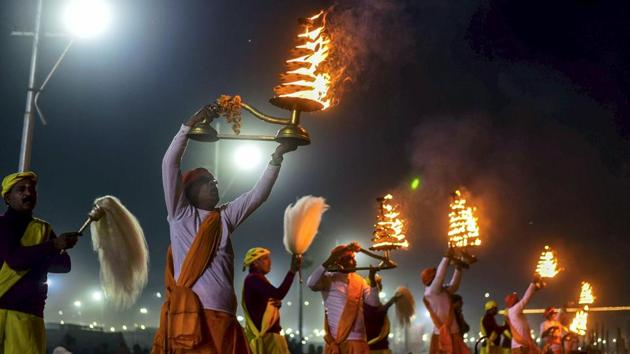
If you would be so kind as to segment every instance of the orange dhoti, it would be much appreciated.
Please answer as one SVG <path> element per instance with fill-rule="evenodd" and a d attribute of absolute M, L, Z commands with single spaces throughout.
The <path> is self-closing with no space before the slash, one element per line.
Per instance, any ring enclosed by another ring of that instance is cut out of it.
<path fill-rule="evenodd" d="M 339 354 L 369 354 L 370 352 L 369 347 L 366 341 L 351 340 L 347 340 L 338 345 Z M 328 354 L 337 353 L 333 350 L 331 345 L 325 344 L 324 354 Z"/>
<path fill-rule="evenodd" d="M 451 339 L 452 347 L 452 351 L 448 352 L 441 350 L 439 344 L 440 340 L 440 336 L 434 333 L 431 338 L 429 354 L 470 354 L 470 349 L 466 345 L 460 335 L 451 333 L 450 335 Z"/>
<path fill-rule="evenodd" d="M 204 340 L 193 349 L 179 349 L 174 351 L 175 354 L 246 354 L 250 352 L 243 331 L 236 318 L 232 315 L 227 313 L 205 309 L 204 314 L 205 320 L 202 324 L 202 330 L 204 334 Z"/>
<path fill-rule="evenodd" d="M 179 277 L 176 282 L 173 275 L 174 271 L 172 251 L 170 246 L 167 253 L 167 261 L 165 273 L 165 280 L 167 292 L 166 300 L 161 309 L 160 324 L 153 343 L 152 354 L 249 354 L 250 351 L 242 328 L 233 314 L 207 309 L 203 309 L 197 295 L 192 290 L 193 285 L 204 271 L 217 248 L 220 238 L 220 216 L 218 212 L 211 212 L 203 222 L 184 260 Z"/>

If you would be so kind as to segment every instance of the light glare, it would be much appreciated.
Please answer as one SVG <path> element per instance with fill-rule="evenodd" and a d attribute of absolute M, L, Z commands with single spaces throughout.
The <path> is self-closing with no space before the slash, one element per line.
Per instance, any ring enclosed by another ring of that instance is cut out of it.
<path fill-rule="evenodd" d="M 254 168 L 260 164 L 261 158 L 261 153 L 259 148 L 253 145 L 242 145 L 236 149 L 234 156 L 235 162 L 239 169 L 249 170 Z"/>
<path fill-rule="evenodd" d="M 90 38 L 102 33 L 109 25 L 111 21 L 111 9 L 108 3 L 101 0 L 70 0 L 65 10 L 63 19 L 68 30 L 73 35 L 80 38 Z"/>

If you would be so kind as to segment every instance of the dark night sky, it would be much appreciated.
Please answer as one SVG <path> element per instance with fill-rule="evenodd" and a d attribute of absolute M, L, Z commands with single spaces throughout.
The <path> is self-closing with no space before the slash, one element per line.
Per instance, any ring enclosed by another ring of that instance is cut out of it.
<path fill-rule="evenodd" d="M 356 74 L 338 106 L 328 111 L 306 116 L 303 124 L 311 133 L 313 144 L 287 156 L 271 199 L 232 236 L 239 262 L 247 249 L 261 244 L 274 250 L 273 282 L 278 283 L 289 263 L 281 243 L 283 210 L 288 203 L 305 194 L 325 196 L 331 205 L 308 258 L 319 263 L 336 243 L 355 239 L 368 244 L 376 207 L 374 197 L 393 191 L 408 219 L 411 250 L 394 254 L 401 267 L 383 274 L 388 295 L 399 285 L 408 285 L 420 300 L 419 269 L 435 264 L 445 249 L 446 212 L 449 192 L 459 185 L 467 186 L 480 210 L 485 244 L 479 251 L 480 261 L 465 276 L 462 289 L 470 324 L 476 326 L 486 290 L 499 301 L 506 293 L 525 289 L 539 251 L 546 242 L 557 248 L 567 269 L 533 300 L 531 307 L 559 305 L 576 299 L 580 280 L 592 281 L 601 306 L 630 304 L 630 244 L 627 240 L 630 229 L 630 49 L 629 6 L 597 1 L 465 1 L 369 1 L 342 2 L 336 12 L 354 20 L 358 58 L 353 69 Z M 168 234 L 161 188 L 160 161 L 179 125 L 197 108 L 223 93 L 238 94 L 265 112 L 283 114 L 267 103 L 295 36 L 297 18 L 331 5 L 327 2 L 263 1 L 119 1 L 114 1 L 114 27 L 103 37 L 75 44 L 40 100 L 49 124 L 36 126 L 32 166 L 41 175 L 38 215 L 52 222 L 58 233 L 79 227 L 95 196 L 115 194 L 137 215 L 145 230 L 151 256 L 150 283 L 135 309 L 122 313 L 85 308 L 81 321 L 99 321 L 99 315 L 113 325 L 138 323 L 155 324 L 160 301 L 154 294 L 161 289 Z M 4 176 L 17 168 L 30 49 L 30 40 L 9 36 L 10 30 L 31 28 L 31 2 L 11 0 L 0 4 L 0 110 L 2 114 L 0 170 Z M 53 276 L 46 315 L 50 321 L 78 319 L 70 304 L 77 298 L 89 303 L 89 293 L 98 286 L 98 267 L 88 239 L 71 251 L 75 267 L 69 275 Z M 220 185 L 227 201 L 253 184 L 263 167 L 245 175 L 232 166 L 230 153 L 237 143 L 221 142 Z M 214 145 L 192 143 L 184 165 L 213 167 Z M 41 48 L 40 80 L 64 46 L 63 40 L 46 38 Z M 320 295 L 306 291 L 311 307 L 306 307 L 307 325 L 321 327 Z M 55 31 L 59 1 L 46 1 L 46 30 Z M 272 130 L 245 117 L 244 132 Z M 295 311 L 284 311 L 284 327 L 295 326 Z M 414 176 L 421 176 L 422 188 L 412 192 L 408 186 Z M 237 271 L 236 288 L 240 293 L 242 274 Z M 629 315 L 615 315 L 607 318 L 627 321 Z M 262 144 L 266 154 L 273 152 L 273 144 Z M 137 312 L 143 306 L 150 308 L 148 317 Z M 295 287 L 286 299 L 296 302 Z"/>

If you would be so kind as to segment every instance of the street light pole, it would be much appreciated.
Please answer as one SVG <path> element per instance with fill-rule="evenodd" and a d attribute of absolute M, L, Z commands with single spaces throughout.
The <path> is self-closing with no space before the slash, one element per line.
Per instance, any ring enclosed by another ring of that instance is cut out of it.
<path fill-rule="evenodd" d="M 29 81 L 27 90 L 25 114 L 24 115 L 23 128 L 20 152 L 19 171 L 22 172 L 29 169 L 30 165 L 34 122 L 33 106 L 35 90 L 35 80 L 37 60 L 38 49 L 41 30 L 41 20 L 43 0 L 38 0 L 37 5 L 33 38 L 32 52 L 30 66 Z"/>

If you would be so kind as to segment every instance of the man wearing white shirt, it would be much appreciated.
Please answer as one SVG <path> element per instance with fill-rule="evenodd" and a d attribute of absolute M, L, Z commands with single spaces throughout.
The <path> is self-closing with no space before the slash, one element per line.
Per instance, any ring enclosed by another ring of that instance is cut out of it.
<path fill-rule="evenodd" d="M 369 354 L 369 348 L 366 335 L 363 311 L 363 303 L 373 306 L 380 305 L 376 283 L 374 277 L 377 270 L 370 270 L 370 282 L 373 286 L 368 286 L 364 279 L 355 273 L 354 268 L 356 268 L 355 252 L 359 251 L 359 245 L 355 243 L 347 245 L 340 245 L 333 249 L 329 258 L 311 274 L 306 284 L 313 290 L 321 292 L 324 301 L 325 311 L 325 354 Z M 329 272 L 325 270 L 333 267 L 340 271 Z"/>
<path fill-rule="evenodd" d="M 187 144 L 190 128 L 204 119 L 210 121 L 218 116 L 215 106 L 206 106 L 196 113 L 183 125 L 175 136 L 164 157 L 162 164 L 163 184 L 171 244 L 167 256 L 166 282 L 167 294 L 160 318 L 160 325 L 154 341 L 153 353 L 162 353 L 245 354 L 250 352 L 241 327 L 235 317 L 237 305 L 234 289 L 234 254 L 230 236 L 241 223 L 266 201 L 278 176 L 284 153 L 295 150 L 297 146 L 285 143 L 277 147 L 268 166 L 254 187 L 231 202 L 218 206 L 219 198 L 217 182 L 212 174 L 202 167 L 181 173 L 180 166 Z"/>
<path fill-rule="evenodd" d="M 528 322 L 523 312 L 524 309 L 530 300 L 535 291 L 542 287 L 543 282 L 535 281 L 530 284 L 521 300 L 516 292 L 506 296 L 505 301 L 508 308 L 506 319 L 512 335 L 511 348 L 512 354 L 533 354 L 540 353 L 539 348 L 531 337 L 531 330 Z"/>
<path fill-rule="evenodd" d="M 460 286 L 462 275 L 462 271 L 461 266 L 457 266 L 449 284 L 444 284 L 445 279 L 449 263 L 454 253 L 454 249 L 449 249 L 447 256 L 443 257 L 437 268 L 428 268 L 423 270 L 421 274 L 422 281 L 425 286 L 424 296 L 423 301 L 429 313 L 434 325 L 434 329 L 430 344 L 430 354 L 446 353 L 451 354 L 468 354 L 471 352 L 464 343 L 460 335 L 460 329 L 456 320 L 454 310 L 452 305 L 451 296 L 456 293 Z"/>

